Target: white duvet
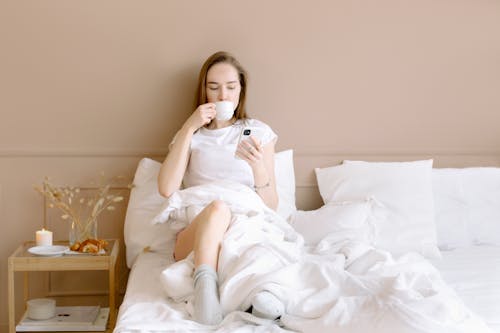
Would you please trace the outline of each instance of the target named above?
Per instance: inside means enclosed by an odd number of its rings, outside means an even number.
[[[304,246],[303,239],[277,214],[265,206],[256,193],[242,185],[226,182],[217,182],[180,191],[173,195],[153,222],[158,223],[170,223],[174,229],[179,229],[186,225],[191,218],[212,200],[223,199],[232,209],[233,218],[222,245],[218,268],[221,305],[225,314],[223,322],[218,327],[207,327],[190,320],[193,298],[193,262],[191,256],[168,267],[160,275],[166,296],[177,303],[176,307],[177,314],[168,319],[168,326],[149,324],[148,331],[165,331],[181,327],[186,330],[213,330],[219,332],[252,331],[351,332],[491,332],[481,320],[467,309],[452,289],[445,284],[436,269],[420,255],[411,252],[395,260],[388,252],[376,249],[366,243],[343,238],[336,234],[327,235],[314,249]],[[285,303],[286,313],[276,322],[264,320],[243,312],[250,307],[252,296],[263,290],[269,290]]]

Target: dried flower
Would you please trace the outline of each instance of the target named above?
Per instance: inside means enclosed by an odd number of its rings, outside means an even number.
[[[79,188],[66,186],[60,187],[53,185],[50,181],[46,176],[41,186],[34,186],[36,191],[49,200],[48,208],[56,207],[62,211],[61,218],[75,224],[80,233],[87,236],[97,221],[97,217],[105,210],[112,211],[116,209],[114,205],[124,200],[123,196],[116,194],[110,193],[111,184],[100,185],[93,196],[85,196],[83,191]],[[103,178],[102,172],[100,177]]]

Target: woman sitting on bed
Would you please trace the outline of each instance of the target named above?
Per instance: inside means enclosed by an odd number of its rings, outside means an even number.
[[[177,133],[170,145],[169,152],[161,168],[158,181],[159,191],[163,196],[168,197],[183,186],[188,187],[204,184],[216,180],[232,180],[252,187],[267,205],[273,209],[277,209],[278,199],[275,185],[274,164],[274,155],[277,136],[269,126],[260,121],[247,118],[245,103],[247,84],[247,73],[233,56],[225,52],[217,52],[206,60],[200,71],[196,103],[196,108]],[[223,201],[216,200],[212,202],[197,215],[188,226],[177,234],[174,252],[175,261],[185,259],[193,250],[195,267],[194,278],[195,300],[194,316],[198,322],[206,324],[217,324],[222,320],[217,281],[217,271],[218,257],[222,240],[231,220],[231,211]],[[254,314],[270,318],[278,317],[283,312],[283,305],[271,294],[264,292],[257,295],[252,303],[252,310]],[[238,145],[240,134],[243,128],[257,129],[262,135],[258,138],[250,136],[251,141],[243,141]],[[231,101],[233,106],[233,113],[228,116],[216,111],[216,102]]]

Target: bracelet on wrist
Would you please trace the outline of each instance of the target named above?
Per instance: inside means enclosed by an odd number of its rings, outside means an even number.
[[[270,186],[270,182],[268,181],[267,183],[261,186],[257,186],[255,185],[253,186],[255,191],[259,191],[258,190],[266,188]]]

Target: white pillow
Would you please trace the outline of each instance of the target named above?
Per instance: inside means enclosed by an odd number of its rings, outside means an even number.
[[[461,179],[461,169],[434,169],[432,174],[433,184],[433,191],[435,203],[435,216],[438,247],[443,250],[451,249],[459,247],[467,247],[472,245],[472,237],[470,236],[467,224],[468,218],[467,213],[467,205],[465,201],[463,185]]]
[[[474,244],[495,244],[500,245],[500,168],[486,167],[481,168],[467,168],[462,171],[462,175],[465,201],[468,208],[467,215],[469,220],[467,225],[473,240]]]
[[[162,204],[167,200],[158,193],[157,177],[161,166],[160,162],[147,158],[143,158],[138,165],[133,182],[134,186],[131,191],[125,219],[124,234],[126,249],[127,266],[131,268],[138,254],[148,247],[153,251],[165,253],[170,256],[176,239],[168,223],[156,224],[151,223],[154,217],[160,212]],[[293,150],[287,150],[275,153],[275,164],[276,182],[279,201],[278,213],[286,219],[296,210],[295,201],[295,181],[293,165]]]
[[[347,239],[372,244],[374,235],[373,225],[371,224],[372,200],[368,199],[359,201],[335,202],[328,203],[318,209],[309,211],[297,210],[290,218],[289,222],[293,228],[303,236],[306,245],[315,245],[327,236],[331,236],[335,233],[335,239]]]
[[[295,191],[295,177],[293,159],[293,150],[291,149],[275,153],[275,166],[276,186],[278,194],[279,202],[277,210],[278,214],[282,216],[283,218],[288,219],[292,213],[296,212]]]
[[[457,169],[451,168],[433,170],[433,181],[435,200],[437,233],[439,248],[446,249],[469,246],[475,244],[495,244],[500,245],[500,168],[482,167]]]
[[[148,158],[143,158],[138,165],[133,182],[134,186],[131,191],[124,224],[124,239],[126,247],[126,252],[127,266],[131,268],[137,256],[147,247],[154,251],[171,254],[173,248],[174,236],[168,224],[151,224],[151,220],[157,215],[166,199],[159,194],[157,179],[161,165],[161,163]]]
[[[439,258],[440,254],[437,246],[434,216],[434,208],[431,177],[432,165],[432,160],[409,162],[380,162],[346,161],[341,165],[322,169],[315,169],[320,193],[324,202],[357,200],[369,197],[375,198],[384,207],[374,206],[374,217],[377,234],[375,238],[375,246],[389,251],[395,255],[401,255],[411,251],[416,251],[429,258]]]

